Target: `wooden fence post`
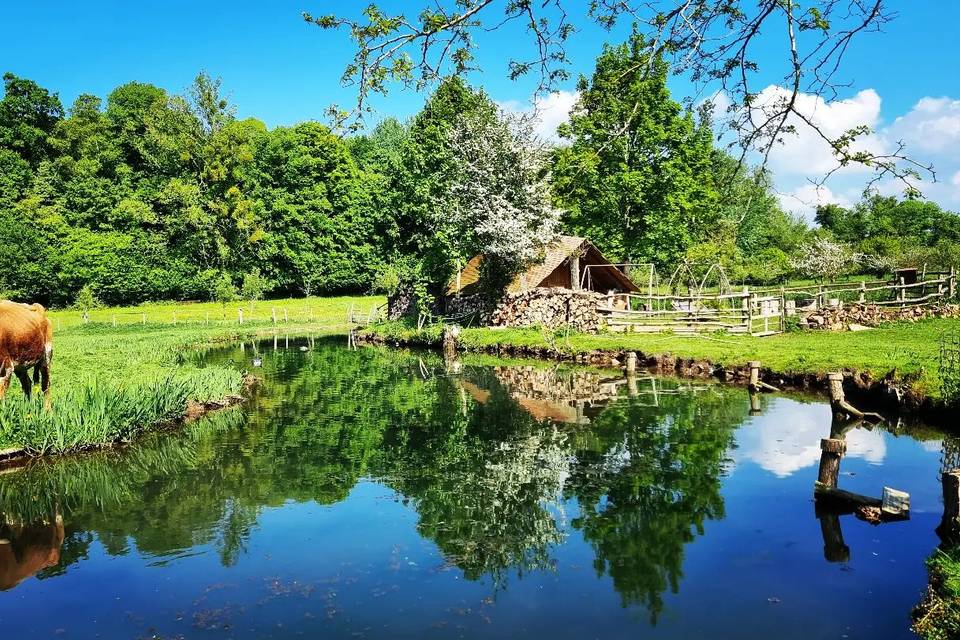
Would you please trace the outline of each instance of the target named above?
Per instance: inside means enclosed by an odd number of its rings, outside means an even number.
[[[951,300],[956,296],[956,268],[953,266],[951,266],[949,280],[949,296]]]
[[[866,285],[865,281],[861,281],[859,288],[860,289],[858,301],[861,303],[865,303],[866,289]]]
[[[761,361],[748,361],[749,373],[749,381],[748,386],[751,390],[756,391],[760,389],[760,379]]]
[[[177,324],[177,316],[176,312],[173,312],[173,315],[172,322],[175,327]]]
[[[896,300],[900,303],[902,308],[905,298],[904,278],[901,275],[898,279],[897,297]]]
[[[818,474],[818,482],[829,487],[836,487],[839,473],[841,459],[846,450],[846,444],[844,439],[825,438],[820,441],[820,447],[822,451],[821,456]]]
[[[145,325],[146,323],[146,313],[142,313],[142,324]]]
[[[741,303],[741,307],[744,312],[747,332],[748,334],[752,333],[752,320],[751,297],[748,286],[743,286],[743,298]]]
[[[628,376],[635,375],[637,367],[637,354],[634,352],[628,352],[626,355],[626,372]]]
[[[283,308],[284,318],[284,322],[287,323],[288,323],[289,319],[288,316],[288,312],[287,307],[285,307]]]
[[[115,327],[117,326],[117,322],[116,317],[114,314],[112,317],[112,326]]]
[[[238,309],[238,319],[239,325],[242,325],[244,320],[244,315],[242,307]]]
[[[943,510],[941,522],[936,531],[938,535],[945,543],[954,544],[960,539],[960,469],[953,469],[942,474]]]
[[[271,307],[272,321],[273,325],[277,325],[277,318],[276,311],[275,307]]]
[[[782,285],[780,288],[780,308],[781,314],[780,321],[780,331],[785,333],[787,324],[787,314],[785,293],[785,289]]]

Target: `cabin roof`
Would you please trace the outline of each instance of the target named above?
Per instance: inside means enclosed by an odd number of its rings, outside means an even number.
[[[581,250],[587,252],[585,264],[611,264],[588,239],[576,236],[560,236],[558,239],[546,246],[543,259],[516,276],[506,289],[509,294],[537,287],[564,263],[571,254]],[[460,273],[460,292],[469,294],[480,279],[483,256],[479,255],[472,257]],[[605,269],[623,290],[635,292],[639,288],[618,268]],[[448,286],[447,295],[457,294],[457,282],[455,277]]]

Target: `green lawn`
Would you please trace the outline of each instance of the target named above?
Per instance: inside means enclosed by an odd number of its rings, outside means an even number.
[[[287,334],[319,334],[345,331],[347,315],[351,308],[365,312],[385,301],[378,297],[343,297],[257,302],[251,311],[246,304],[244,325],[238,323],[237,303],[223,309],[217,304],[154,304],[131,308],[94,310],[85,324],[79,311],[58,311],[50,313],[55,329],[55,352],[52,370],[53,409],[46,412],[37,393],[33,402],[27,402],[15,380],[5,402],[0,403],[0,448],[23,447],[34,453],[61,452],[130,438],[140,429],[181,414],[189,401],[211,401],[241,392],[244,371],[218,367],[201,368],[190,355],[195,347],[214,342],[235,340],[276,331]],[[274,326],[270,307],[278,309],[278,324]],[[286,323],[281,309],[288,308]]]
[[[726,366],[742,365],[751,360],[760,360],[765,367],[780,373],[823,373],[842,369],[867,372],[879,378],[892,372],[918,391],[933,398],[939,398],[941,391],[939,360],[941,335],[960,333],[960,319],[940,319],[911,323],[899,323],[860,332],[797,331],[766,337],[739,336],[720,334],[696,336],[679,336],[668,334],[607,334],[592,335],[530,329],[466,328],[460,337],[463,347],[477,350],[500,346],[551,347],[563,353],[576,354],[597,350],[630,350],[649,355],[670,353],[679,357],[703,359]],[[440,330],[432,326],[420,332],[400,323],[384,323],[375,330],[383,336],[427,344],[439,340]]]

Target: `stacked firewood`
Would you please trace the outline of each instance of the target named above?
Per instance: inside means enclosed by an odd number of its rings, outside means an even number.
[[[602,376],[596,371],[577,371],[571,370],[559,372],[552,368],[526,366],[495,367],[494,371],[499,381],[512,391],[526,397],[550,400],[592,400],[608,400],[616,395],[617,390],[615,385],[605,384]]]
[[[499,303],[491,316],[490,324],[497,326],[521,327],[526,326],[539,326],[551,328],[567,326],[581,332],[598,332],[603,319],[598,311],[598,306],[607,299],[603,294],[586,291],[575,291],[559,288],[537,288],[525,292],[508,294]]]
[[[800,327],[812,329],[822,329],[838,331],[856,330],[868,327],[875,327],[885,323],[901,321],[913,322],[928,318],[960,318],[960,304],[943,304],[923,306],[909,306],[903,308],[854,303],[836,305],[819,309],[800,316]]]

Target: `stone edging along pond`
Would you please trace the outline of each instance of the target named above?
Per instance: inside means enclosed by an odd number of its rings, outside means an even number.
[[[924,394],[911,387],[907,381],[892,375],[878,378],[868,372],[844,369],[844,389],[848,397],[858,403],[859,408],[873,410],[910,419],[919,419],[943,427],[954,427],[960,411]],[[689,378],[711,378],[727,383],[747,386],[751,371],[746,363],[729,366],[713,363],[708,359],[678,357],[670,353],[651,354],[634,351],[638,358],[637,366],[653,373]],[[546,346],[499,344],[479,346],[457,344],[458,350],[499,356],[520,357],[614,368],[624,366],[628,349],[597,349],[580,353],[563,352]],[[811,392],[826,395],[829,389],[827,371],[798,373],[778,371],[762,366],[760,370],[760,380],[786,391]],[[418,347],[439,348],[442,342],[426,344],[420,339],[410,340],[387,337],[368,331],[357,334],[357,343],[401,347]]]

